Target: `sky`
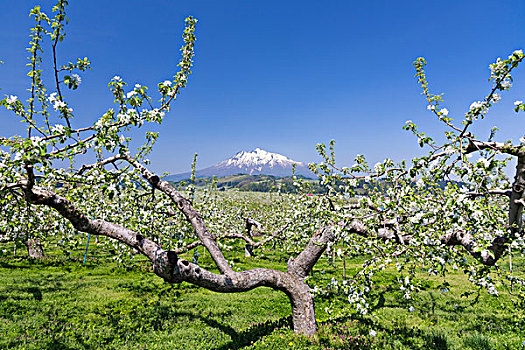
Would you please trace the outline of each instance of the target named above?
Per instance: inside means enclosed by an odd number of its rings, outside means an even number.
[[[213,0],[171,1],[165,0],[89,1],[69,0],[67,37],[58,52],[59,64],[87,56],[92,63],[92,71],[81,73],[82,83],[78,90],[66,93],[75,114],[74,127],[90,125],[111,106],[113,98],[106,85],[113,76],[119,75],[132,87],[136,82],[154,89],[156,84],[172,77],[176,71],[185,16],[191,15],[198,18],[193,74],[162,125],[151,129],[160,133],[159,141],[150,157],[152,170],[159,172],[179,173],[189,171],[194,152],[199,153],[197,169],[208,167],[242,150],[251,150],[257,147],[304,162],[321,161],[315,150],[315,144],[336,140],[336,156],[340,165],[352,165],[355,154],[365,154],[372,164],[388,157],[398,161],[423,154],[414,137],[401,129],[406,120],[412,120],[431,136],[440,137],[444,130],[436,119],[426,108],[426,102],[414,77],[413,61],[420,56],[426,57],[428,78],[434,93],[444,93],[445,106],[459,121],[472,102],[483,99],[490,89],[488,65],[500,57],[506,57],[516,49],[525,49],[525,2],[517,0],[411,1],[404,0],[360,1],[248,1]],[[0,75],[0,95],[17,95],[24,99],[28,87],[26,50],[31,22],[28,16],[30,8],[37,4],[50,12],[52,1],[0,1]],[[492,125],[500,128],[498,140],[517,140],[525,134],[525,114],[513,113],[513,101],[525,99],[525,73],[523,67],[514,74],[514,87],[474,130],[486,138]],[[23,130],[17,119],[2,108],[0,136],[10,136]]]

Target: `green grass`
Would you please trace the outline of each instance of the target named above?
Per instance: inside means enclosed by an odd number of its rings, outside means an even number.
[[[525,321],[523,311],[512,303],[512,297],[504,293],[497,298],[482,291],[479,295],[462,273],[448,275],[449,291],[440,292],[441,279],[420,274],[421,288],[410,301],[404,300],[398,288],[395,271],[386,271],[378,276],[371,300],[372,312],[365,316],[355,314],[344,299],[321,298],[315,302],[320,333],[312,339],[295,335],[291,329],[289,301],[283,293],[264,288],[237,294],[219,294],[187,284],[169,285],[150,272],[149,263],[139,256],[124,268],[112,262],[94,242],[90,247],[87,265],[82,265],[84,249],[78,248],[68,259],[55,257],[42,261],[34,261],[24,258],[0,257],[0,349],[296,349],[523,349],[522,343],[525,339]],[[266,250],[261,258],[244,258],[241,249],[227,253],[229,259],[234,259],[238,268],[266,267],[284,269],[288,255]],[[312,278],[325,286],[334,274],[341,274],[341,266],[331,266],[325,259],[316,266]],[[346,261],[349,275],[359,267],[360,259]],[[522,273],[523,260],[515,259],[514,269]],[[211,268],[209,257],[200,257],[202,267]],[[324,309],[333,304],[334,313],[328,314]]]
[[[39,349],[43,348],[56,349],[140,348],[155,349],[231,348],[243,343],[247,339],[255,336],[256,328],[248,330],[253,324],[260,323],[266,324],[279,323],[288,314],[289,304],[284,294],[264,288],[241,294],[217,294],[187,284],[169,285],[152,274],[136,270],[128,271],[109,265],[83,267],[79,265],[66,270],[61,266],[24,260],[0,263],[0,348]]]

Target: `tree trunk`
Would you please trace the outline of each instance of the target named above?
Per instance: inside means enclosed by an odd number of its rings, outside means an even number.
[[[310,287],[303,282],[298,282],[298,288],[294,288],[288,295],[292,306],[292,316],[294,332],[299,334],[308,335],[315,335],[317,331],[316,320],[315,315],[314,300],[313,296],[310,292]]]
[[[28,250],[28,254],[30,258],[40,259],[44,259],[44,254],[42,246],[40,240],[36,238],[32,239],[29,239],[25,242]]]

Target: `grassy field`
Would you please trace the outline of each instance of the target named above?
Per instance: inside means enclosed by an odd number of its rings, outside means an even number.
[[[442,279],[422,276],[422,286],[410,302],[405,301],[398,289],[394,272],[389,270],[379,276],[371,303],[373,310],[369,315],[360,316],[351,311],[343,299],[326,298],[315,301],[320,333],[313,339],[297,336],[291,331],[289,302],[284,294],[267,288],[261,288],[242,294],[218,294],[187,284],[169,285],[151,273],[148,263],[140,258],[125,268],[108,260],[94,242],[90,247],[87,264],[82,266],[83,250],[79,249],[68,259],[54,257],[41,261],[3,255],[0,259],[0,349],[302,349],[522,349],[525,339],[524,316],[521,308],[512,302],[510,295],[503,293],[498,298],[483,292],[479,295],[462,274],[450,275],[447,279],[450,286],[441,291]],[[266,250],[264,258],[236,258],[237,265],[242,268],[261,266],[285,269],[287,256]],[[312,279],[325,285],[334,274],[341,274],[341,266],[332,266],[325,260],[316,266]],[[360,260],[347,262],[349,275],[359,267]],[[212,263],[205,258],[199,262],[206,268]],[[334,306],[334,314],[326,314],[325,307]],[[524,265],[519,259],[515,264],[515,270]],[[229,252],[233,257],[243,255]]]

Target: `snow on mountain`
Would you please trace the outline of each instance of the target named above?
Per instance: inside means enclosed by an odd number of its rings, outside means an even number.
[[[277,168],[291,168],[295,164],[298,166],[304,166],[303,163],[295,161],[277,153],[268,152],[259,148],[255,148],[253,151],[249,152],[242,151],[230,158],[217,164],[215,168],[228,167],[232,167],[242,169],[248,171],[251,176],[257,171],[262,171],[262,167]]]
[[[253,151],[241,151],[231,157],[212,166],[195,172],[197,177],[205,177],[216,176],[220,177],[237,174],[262,175],[270,175],[283,177],[292,175],[292,170],[293,164],[296,164],[296,174],[308,177],[313,177],[306,164],[291,159],[283,155],[266,151],[256,147]],[[190,177],[188,173],[167,176],[167,180],[174,181]]]

